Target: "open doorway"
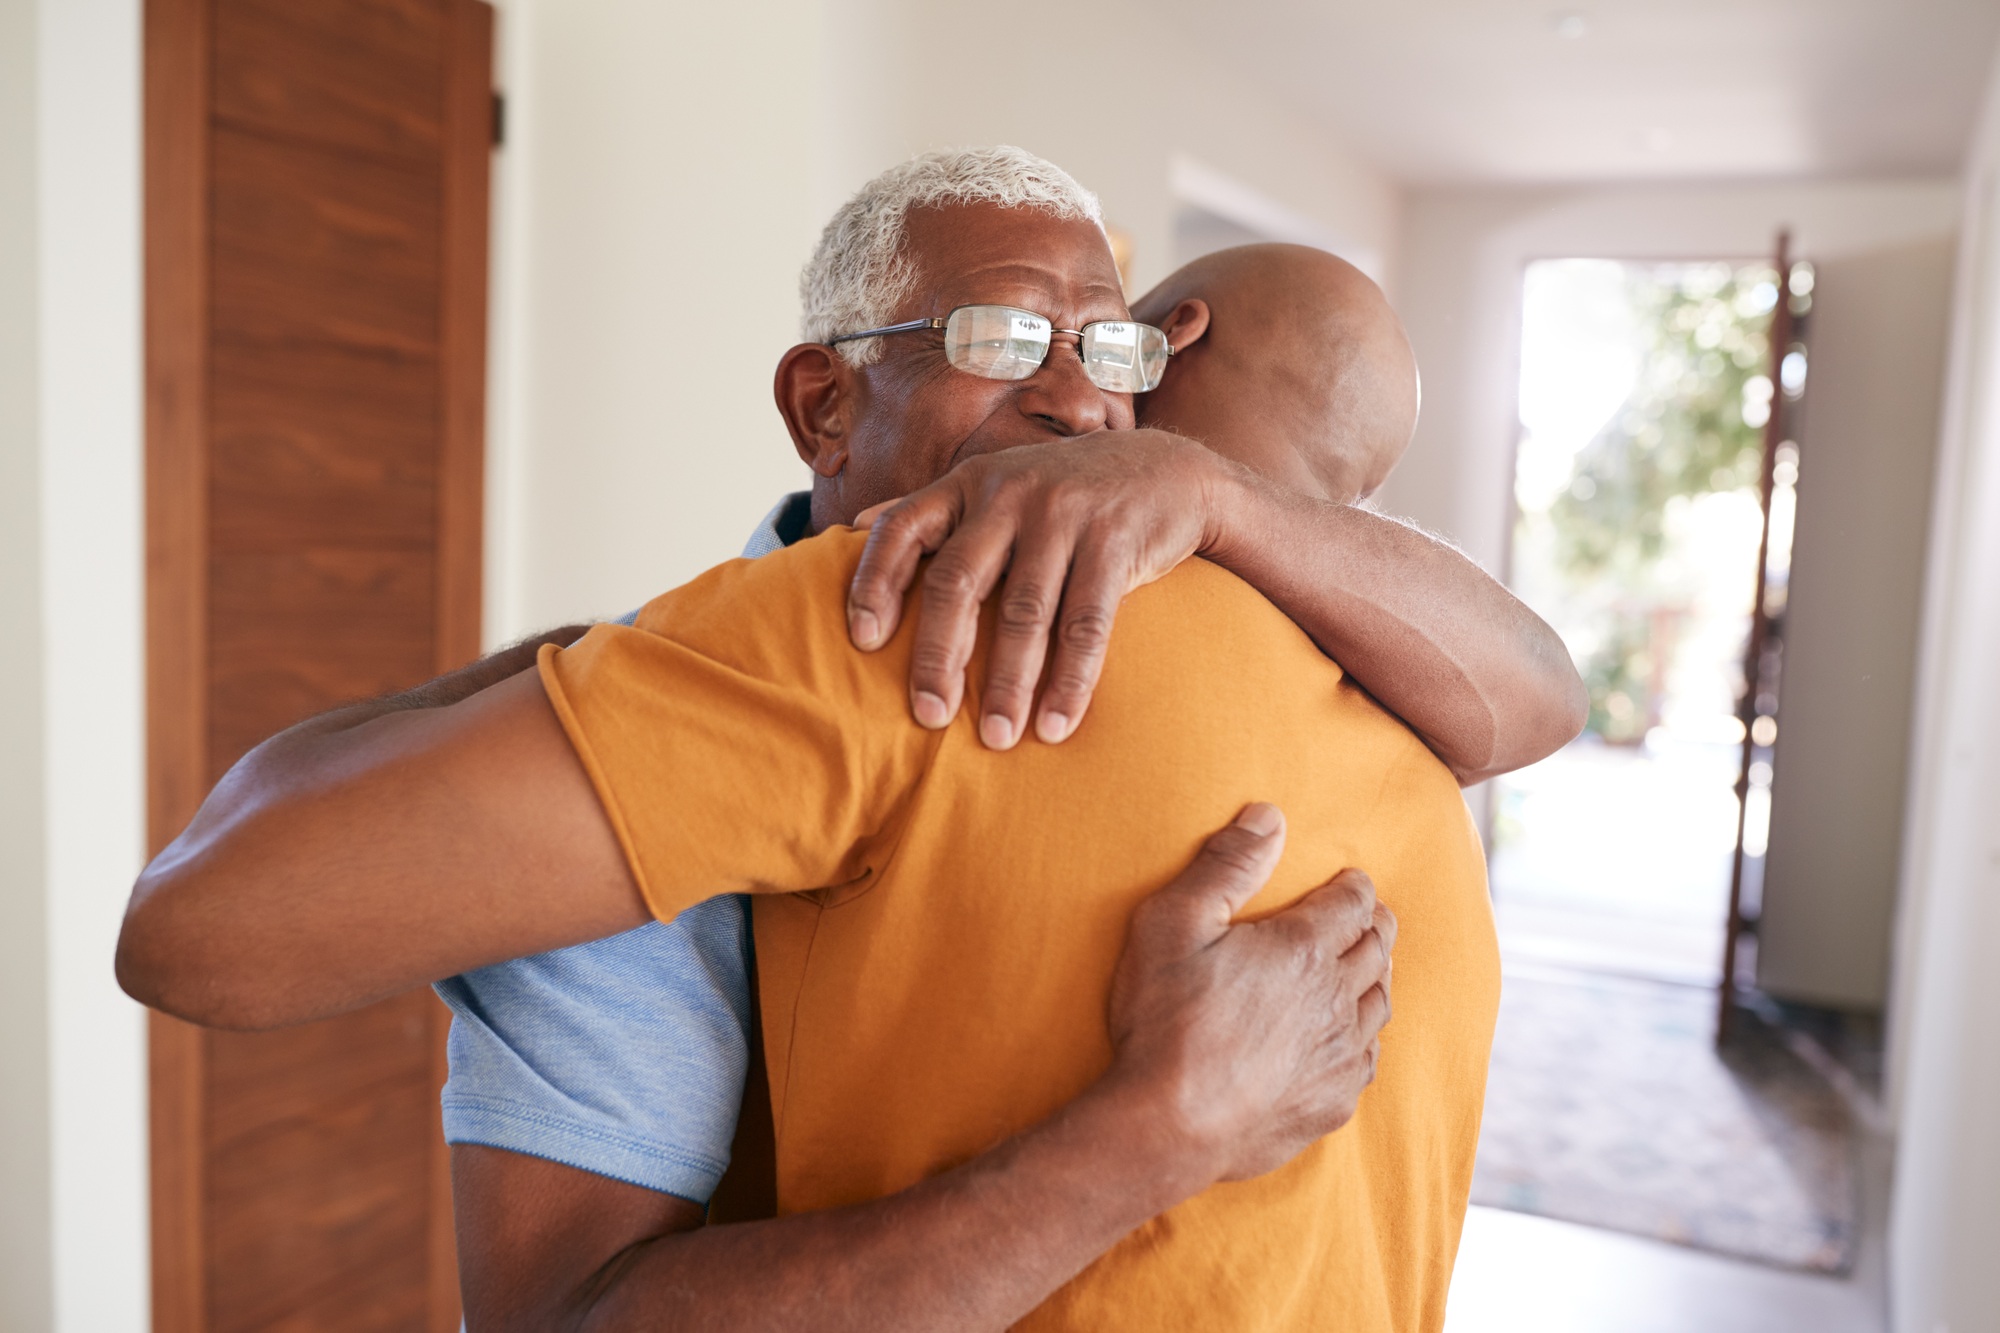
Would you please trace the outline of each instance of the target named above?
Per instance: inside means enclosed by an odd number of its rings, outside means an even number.
[[[1723,978],[1740,823],[1745,866],[1760,871],[1768,836],[1778,677],[1768,666],[1746,686],[1747,647],[1781,644],[1799,453],[1790,429],[1804,384],[1805,352],[1787,333],[1811,301],[1811,268],[1755,262],[1639,263],[1561,258],[1531,264],[1524,275],[1520,415],[1512,578],[1516,591],[1561,632],[1590,689],[1585,733],[1554,757],[1497,783],[1490,869],[1506,976],[1473,1194],[1474,1202],[1656,1237],[1808,1273],[1845,1273],[1855,1258],[1856,1183],[1850,1106],[1787,1014],[1759,1012],[1716,1045],[1717,986]]]
[[[1775,405],[1768,337],[1780,287],[1770,263],[1627,263],[1589,258],[1534,262],[1524,275],[1520,415],[1511,583],[1565,638],[1590,690],[1590,721],[1578,741],[1544,763],[1497,782],[1494,802],[1492,881],[1503,946],[1510,958],[1712,987],[1721,973],[1738,810],[1735,790],[1745,727],[1738,717],[1763,515],[1758,493],[1764,429]],[[1782,574],[1792,526],[1790,505],[1773,505],[1772,568]],[[1750,802],[1745,850],[1761,855],[1769,801]]]

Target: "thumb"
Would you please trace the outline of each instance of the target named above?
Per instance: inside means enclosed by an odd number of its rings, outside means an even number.
[[[1183,957],[1209,945],[1226,933],[1237,913],[1268,882],[1286,843],[1283,813],[1271,804],[1259,802],[1246,806],[1233,823],[1211,836],[1185,871],[1141,905],[1132,922],[1136,941]]]
[[[901,497],[878,502],[864,509],[855,516],[852,525],[856,530],[870,530],[882,513],[899,502]]]

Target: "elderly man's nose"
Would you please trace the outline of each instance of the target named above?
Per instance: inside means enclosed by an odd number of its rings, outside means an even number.
[[[1045,422],[1060,435],[1071,436],[1102,429],[1109,423],[1110,397],[1087,377],[1074,340],[1058,339],[1043,366],[1024,383],[1018,406],[1024,414]]]

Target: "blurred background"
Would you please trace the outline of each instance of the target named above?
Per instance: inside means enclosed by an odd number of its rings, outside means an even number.
[[[1057,161],[1100,195],[1134,295],[1199,253],[1261,239],[1322,245],[1376,276],[1404,316],[1424,372],[1424,416],[1409,455],[1374,502],[1454,541],[1560,629],[1592,691],[1589,730],[1554,759],[1467,794],[1487,841],[1507,978],[1476,1184],[1452,1301],[1450,1330],[1994,1330],[2000,1315],[2000,709],[2000,211],[2000,7],[1987,0],[1601,0],[1597,3],[1106,0],[1091,6],[796,0],[734,6],[599,0],[0,0],[0,620],[11,638],[0,687],[0,1328],[98,1330],[456,1328],[455,1279],[435,1107],[443,1011],[425,994],[288,1034],[203,1034],[142,1012],[115,989],[108,960],[131,878],[239,753],[278,727],[342,699],[401,687],[532,629],[622,611],[730,555],[778,495],[806,481],[769,399],[772,367],[796,335],[797,273],[829,212],[875,172],[928,147],[1012,141]]]

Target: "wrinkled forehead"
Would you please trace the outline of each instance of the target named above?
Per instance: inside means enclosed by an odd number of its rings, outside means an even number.
[[[916,270],[916,281],[897,317],[937,316],[965,304],[1002,304],[1018,306],[1048,316],[1064,327],[1079,327],[1090,320],[1127,318],[1129,314],[1116,265],[1103,229],[1088,219],[1062,219],[1036,207],[1007,208],[983,204],[912,210],[907,220],[903,254]]]

